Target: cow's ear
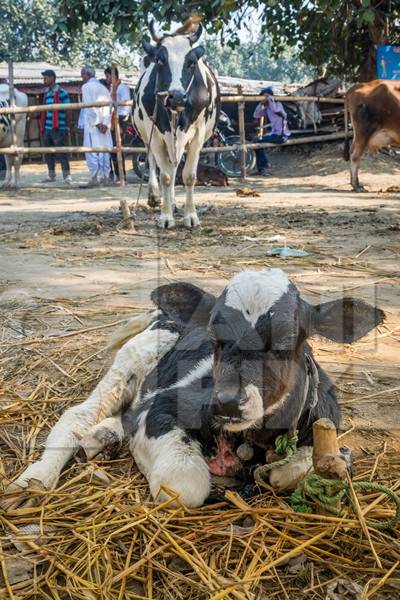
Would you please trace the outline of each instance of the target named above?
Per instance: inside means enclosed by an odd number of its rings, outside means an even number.
[[[151,294],[151,299],[157,307],[163,311],[168,317],[180,324],[186,325],[190,324],[195,325],[206,325],[209,320],[211,311],[215,304],[217,298],[192,284],[183,282],[178,282],[161,286],[155,289]]]
[[[194,48],[193,51],[195,54],[198,61],[205,53],[205,48],[202,46],[198,46]]]
[[[343,298],[338,300],[321,304],[313,307],[312,330],[316,333],[336,342],[346,343],[350,343],[362,337],[378,325],[382,323],[384,319],[384,312],[378,308],[372,306],[364,301],[353,298]]]
[[[142,40],[141,44],[148,57],[149,57],[153,60],[154,60],[156,49],[157,48],[150,43],[145,40]]]

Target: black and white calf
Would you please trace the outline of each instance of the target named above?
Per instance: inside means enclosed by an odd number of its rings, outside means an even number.
[[[158,501],[164,500],[172,489],[187,506],[200,506],[210,493],[211,475],[246,474],[254,464],[265,461],[265,449],[271,446],[278,433],[298,428],[300,444],[310,443],[312,422],[322,417],[329,417],[338,427],[340,417],[333,384],[314,358],[306,339],[316,333],[339,342],[349,343],[363,336],[383,320],[383,312],[360,300],[345,298],[314,306],[303,300],[295,286],[280,269],[244,271],[234,277],[218,298],[188,283],[175,283],[157,288],[151,296],[159,310],[147,318],[150,323],[144,331],[126,343],[117,354],[113,366],[86,402],[68,410],[50,433],[42,459],[29,467],[14,483],[23,488],[33,478],[49,488],[55,486],[64,463],[78,450],[91,457],[102,450],[115,449],[125,435],[129,437],[131,452],[139,468],[147,478],[153,498]],[[237,450],[244,443],[254,449],[254,458],[244,463]]]
[[[186,191],[184,223],[188,227],[194,227],[199,225],[193,194],[200,152],[205,141],[210,137],[217,122],[220,108],[220,94],[215,76],[203,58],[204,47],[194,45],[200,38],[203,27],[199,24],[197,31],[184,35],[167,35],[160,37],[155,34],[151,25],[151,31],[155,46],[147,42],[142,42],[146,55],[144,62],[145,69],[137,85],[135,105],[133,115],[135,126],[148,149],[149,171],[149,204],[154,205],[158,202],[160,195],[156,167],[160,169],[160,181],[162,196],[162,207],[159,225],[164,228],[170,228],[175,225],[173,213],[175,204],[175,179],[177,168],[184,154],[186,155],[182,176]]]
[[[19,183],[19,174],[22,157],[10,155],[5,155],[6,165],[6,176],[3,185],[5,187],[17,187]],[[7,114],[0,114],[0,148],[5,148],[11,146],[13,142],[11,132],[11,115]],[[26,121],[26,114],[16,114],[16,132],[17,144],[20,148],[24,145],[24,141]],[[0,108],[9,108],[9,88],[8,84],[0,84]],[[28,105],[28,98],[25,93],[15,90],[15,103],[17,107],[24,107]],[[14,176],[12,168],[14,166]]]

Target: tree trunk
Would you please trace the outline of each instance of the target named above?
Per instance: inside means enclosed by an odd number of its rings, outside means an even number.
[[[369,36],[368,44],[366,49],[365,62],[360,67],[360,81],[363,82],[372,80],[377,78],[377,52],[376,45],[388,44],[388,32],[386,20],[378,11],[378,4],[380,5],[380,9],[383,9],[381,0],[374,0],[375,21],[368,26]]]

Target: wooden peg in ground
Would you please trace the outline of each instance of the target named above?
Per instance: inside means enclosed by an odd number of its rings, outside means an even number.
[[[336,428],[332,421],[326,418],[323,418],[313,423],[313,465],[315,473],[321,477],[329,479],[336,479],[345,480],[347,477],[347,464],[340,451],[338,445]]]
[[[332,421],[326,418],[323,418],[313,423],[313,456],[312,456],[314,472],[319,476],[325,479],[342,480],[346,480],[348,471],[347,464],[339,449],[336,428]],[[325,489],[327,496],[332,496],[338,491],[334,487],[327,486]],[[330,506],[339,511],[341,503],[339,500]],[[330,512],[321,507],[316,510],[321,514],[331,514]]]

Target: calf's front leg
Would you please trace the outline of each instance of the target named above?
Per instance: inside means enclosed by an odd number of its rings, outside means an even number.
[[[81,440],[95,425],[119,412],[122,406],[128,402],[133,402],[139,392],[144,379],[157,364],[164,354],[173,347],[178,337],[177,333],[159,329],[153,325],[126,343],[117,353],[113,365],[86,401],[76,406],[69,408],[61,417],[49,434],[42,457],[36,462],[29,466],[10,486],[9,491],[14,493],[15,489],[36,486],[52,489],[56,486],[62,469],[78,448]]]

